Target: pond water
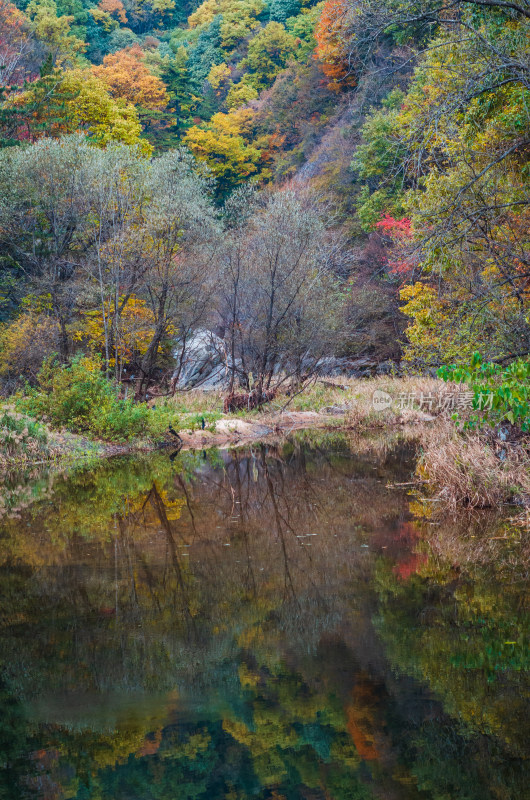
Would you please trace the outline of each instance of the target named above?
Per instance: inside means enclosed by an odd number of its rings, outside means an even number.
[[[421,798],[429,800],[520,800],[529,796],[528,743],[530,739],[528,686],[525,682],[525,575],[518,536],[487,516],[455,522],[422,517],[407,485],[414,468],[413,453],[406,444],[300,433],[281,445],[261,444],[245,449],[115,459],[67,476],[43,474],[4,483],[0,511],[0,799],[81,800],[243,800],[355,800]]]

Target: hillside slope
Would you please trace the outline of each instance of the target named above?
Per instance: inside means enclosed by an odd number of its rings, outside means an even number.
[[[216,205],[220,208],[238,187],[251,184],[259,188],[308,185],[333,207],[334,225],[348,241],[351,255],[335,269],[345,298],[348,335],[339,339],[338,352],[399,359],[403,345],[409,363],[422,367],[469,359],[477,348],[490,358],[506,359],[530,351],[528,222],[529,88],[529,11],[526,5],[454,1],[452,16],[439,1],[351,0],[207,0],[200,4],[168,0],[25,0],[0,0],[0,138],[5,148],[81,131],[92,144],[104,148],[116,143],[138,147],[146,157],[184,144],[211,171]],[[8,321],[17,311],[20,298],[13,288],[13,264],[3,259],[1,315]]]

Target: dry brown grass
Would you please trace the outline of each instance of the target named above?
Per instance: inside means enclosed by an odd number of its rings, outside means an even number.
[[[381,377],[366,379],[334,378],[319,380],[312,384],[304,391],[292,398],[285,395],[278,395],[274,402],[267,404],[263,410],[269,412],[278,411],[288,403],[288,411],[313,411],[320,412],[329,407],[345,408],[345,414],[351,415],[350,420],[352,427],[355,419],[364,420],[363,427],[382,427],[390,421],[397,422],[402,417],[408,418],[400,421],[412,421],[415,412],[402,412],[399,407],[399,398],[401,394],[436,394],[447,390],[447,385],[436,379],[416,377],[404,378]],[[191,390],[177,392],[174,397],[164,400],[173,405],[176,413],[201,413],[207,411],[222,411],[226,392],[219,390]],[[373,404],[373,395],[376,390],[387,391],[393,399],[392,408],[385,413],[375,411]],[[420,414],[418,420],[423,421]]]
[[[398,425],[413,425],[429,422],[438,412],[436,408],[420,407],[418,402],[412,403],[409,409],[408,397],[418,398],[431,396],[435,397],[447,391],[447,385],[438,379],[418,377],[392,378],[382,376],[370,379],[349,381],[349,408],[345,421],[347,427],[358,429],[382,428]],[[382,411],[375,408],[373,400],[375,391],[386,392],[392,399],[391,405]]]
[[[433,495],[447,508],[454,510],[463,506],[470,508],[490,508],[530,497],[530,459],[522,446],[509,446],[503,449],[503,459],[499,454],[492,439],[481,433],[470,433],[459,431],[450,421],[440,420],[431,428],[423,429],[421,435],[422,452],[418,466],[418,475],[426,481]]]
[[[202,391],[198,389],[193,390],[177,391],[173,397],[164,398],[164,402],[173,406],[176,414],[193,413],[216,412],[222,413],[224,399],[226,392],[219,390]],[[151,403],[161,402],[156,398]]]

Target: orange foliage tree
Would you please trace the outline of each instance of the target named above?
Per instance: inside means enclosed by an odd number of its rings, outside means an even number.
[[[24,61],[33,48],[33,41],[28,30],[27,21],[23,14],[8,0],[0,0],[0,86],[5,86],[13,82],[20,81],[23,77]]]
[[[98,6],[100,10],[116,17],[121,23],[126,24],[128,20],[124,6],[121,0],[100,0]]]
[[[394,245],[393,257],[387,260],[387,266],[390,272],[396,275],[404,275],[409,276],[417,265],[418,258],[413,252],[411,247],[413,239],[413,231],[411,218],[405,217],[397,219],[388,214],[384,214],[375,226],[381,234],[390,238]]]
[[[98,77],[108,86],[111,93],[115,98],[122,98],[142,108],[154,111],[161,110],[166,107],[169,100],[169,95],[162,80],[151,73],[143,61],[143,52],[139,46],[133,46],[105,56],[102,65],[92,67],[94,74]]]
[[[315,31],[315,37],[317,44],[315,51],[315,56],[321,63],[322,72],[330,79],[329,88],[339,92],[341,86],[355,84],[355,77],[349,69],[345,45],[349,5],[347,0],[326,0]]]

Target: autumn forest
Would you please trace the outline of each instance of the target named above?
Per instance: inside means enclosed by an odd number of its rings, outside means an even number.
[[[290,245],[305,255],[301,294],[314,295],[310,318],[322,301],[330,316],[314,347],[311,318],[306,322],[307,351],[405,361],[418,369],[467,362],[478,349],[485,359],[507,359],[529,351],[528,176],[529,10],[527,4],[427,0],[423,2],[328,0],[318,3],[291,0],[206,0],[200,5],[172,0],[21,0],[17,4],[2,0],[0,10],[0,178],[2,201],[0,209],[0,374],[9,391],[22,379],[33,381],[43,361],[54,351],[66,357],[81,347],[110,361],[123,360],[149,374],[164,362],[164,344],[188,324],[230,328],[230,268],[243,241],[246,252],[279,213]],[[242,272],[264,271],[258,258]],[[246,297],[242,316],[252,313]],[[286,262],[297,254],[281,252]]]

